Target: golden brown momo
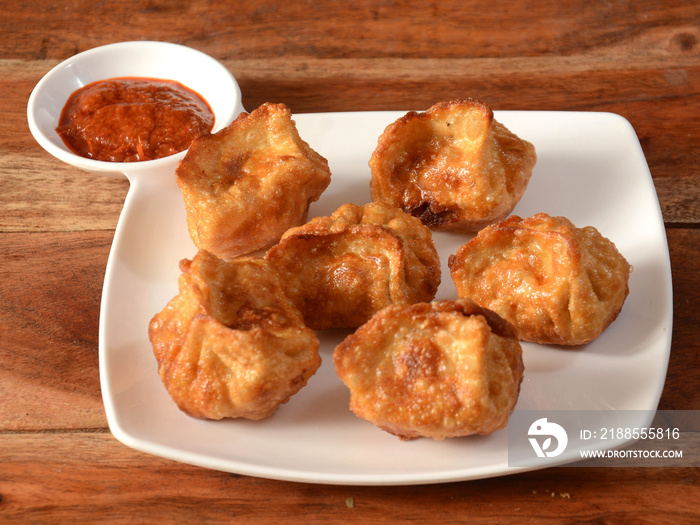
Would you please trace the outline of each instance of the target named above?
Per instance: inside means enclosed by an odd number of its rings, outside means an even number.
[[[600,335],[608,325],[616,319],[628,294],[628,283],[631,267],[612,242],[603,236],[593,227],[577,228],[566,218],[539,213],[525,220],[515,215],[478,233],[472,240],[459,248],[449,260],[450,271],[460,297],[469,297],[479,304],[496,312],[514,325],[521,340],[547,344],[580,345],[589,342]]]
[[[291,117],[291,111],[283,104],[266,103],[249,114],[243,113],[228,127],[214,134],[204,135],[195,141],[177,168],[176,177],[184,198],[187,215],[188,230],[195,245],[227,260],[273,245],[288,228],[305,222],[310,204],[318,199],[330,182],[331,175],[327,161],[302,140]]]
[[[429,230],[417,219],[397,209],[382,203],[370,203],[364,206],[346,204],[337,209],[330,217],[316,217],[304,225],[287,231],[280,242],[269,250],[266,257],[281,275],[288,295],[302,313],[308,326],[315,329],[338,328],[354,328],[368,320],[376,311],[390,304],[409,303],[431,300],[435,296],[441,278],[439,257]]]
[[[467,232],[475,231],[508,215],[520,200],[529,182],[536,159],[535,146],[518,137],[494,119],[492,109],[480,102],[468,99],[437,103],[423,113],[410,112],[387,127],[381,136],[369,162],[371,170],[371,194],[373,200],[389,203],[415,216],[432,229]]]
[[[383,309],[336,348],[333,356],[336,372],[351,392],[350,408],[358,416],[403,439],[427,437],[437,440],[474,434],[489,434],[506,426],[510,410],[516,405],[523,376],[522,351],[513,327],[493,313],[466,299],[462,300],[392,306]]]
[[[204,251],[199,251],[193,260],[182,260],[178,293],[161,312],[154,316],[149,327],[149,335],[158,364],[160,377],[168,391],[181,410],[194,417],[211,419],[232,418],[262,419],[272,415],[278,407],[303,387],[320,366],[319,341],[315,333],[304,326],[302,317],[284,294],[278,277],[264,258],[256,257],[242,257],[227,263]]]

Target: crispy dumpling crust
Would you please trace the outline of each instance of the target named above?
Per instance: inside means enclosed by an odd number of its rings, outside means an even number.
[[[470,99],[439,102],[424,112],[410,112],[388,126],[378,140],[378,144],[370,159],[372,199],[393,205],[415,216],[432,229],[466,232],[476,231],[507,216],[512,211],[523,195],[529,182],[536,159],[535,149],[532,144],[518,137],[493,118],[493,112],[486,104]]]
[[[416,219],[400,210],[381,203],[370,203],[362,206],[349,203],[340,207],[330,216],[316,217],[304,225],[287,231],[279,243],[267,252],[266,257],[282,276],[287,294],[302,313],[307,326],[315,329],[338,328],[355,328],[369,319],[375,312],[390,304],[412,303],[433,300],[440,282],[440,261],[429,230]]]
[[[309,205],[318,199],[330,182],[331,174],[327,161],[300,138],[289,108],[283,104],[265,103],[249,114],[243,113],[226,128],[214,134],[204,135],[194,142],[176,170],[176,178],[184,198],[187,215],[188,230],[195,245],[227,260],[268,247],[277,242],[286,229],[306,222]]]
[[[544,213],[523,219],[515,215],[478,233],[471,241],[462,246],[449,259],[450,272],[460,297],[469,297],[479,304],[496,312],[515,326],[521,340],[547,344],[570,345],[582,345],[598,337],[617,317],[629,292],[628,284],[631,266],[617,249],[613,242],[603,236],[593,227],[578,228],[564,217],[552,217]]]
[[[208,419],[243,418],[258,420],[272,415],[278,407],[304,386],[320,365],[319,341],[314,331],[304,326],[301,315],[284,294],[279,278],[263,257],[242,257],[227,263],[204,251],[199,251],[193,260],[182,260],[179,293],[150,322],[149,333],[162,381],[179,408],[191,416]]]
[[[335,350],[333,356],[336,372],[351,392],[350,408],[358,416],[403,439],[427,437],[437,440],[475,434],[489,434],[506,426],[510,410],[516,405],[524,372],[521,347],[512,326],[492,312],[465,298],[464,300],[388,306],[343,341]]]

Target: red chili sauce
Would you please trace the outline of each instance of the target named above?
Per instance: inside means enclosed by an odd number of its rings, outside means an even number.
[[[168,156],[188,148],[195,138],[212,130],[214,122],[214,115],[207,102],[196,93],[176,81],[144,78],[114,78],[89,84],[72,93],[64,107],[56,130],[64,142],[72,151],[81,156],[102,161],[125,162],[150,160]]]

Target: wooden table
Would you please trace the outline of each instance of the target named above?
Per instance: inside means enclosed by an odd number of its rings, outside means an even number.
[[[52,66],[80,51],[112,42],[143,39],[173,41],[199,49],[222,61],[238,77],[246,109],[268,101],[287,103],[295,113],[326,111],[420,109],[440,100],[469,96],[485,101],[494,109],[619,112],[635,126],[653,176],[665,221],[673,274],[674,329],[668,374],[659,409],[700,410],[700,292],[700,89],[700,9],[694,0],[584,1],[537,2],[513,1],[369,2],[189,1],[36,2],[2,2],[0,61],[0,441],[0,521],[54,522],[93,521],[134,522],[157,520],[177,521],[324,522],[428,522],[439,516],[439,522],[577,522],[692,523],[700,519],[700,492],[696,468],[556,468],[484,480],[424,486],[390,487],[327,486],[266,480],[198,468],[137,452],[114,440],[107,426],[98,377],[98,319],[104,270],[118,217],[129,184],[126,180],[90,178],[50,157],[34,140],[27,127],[26,102],[33,87]]]

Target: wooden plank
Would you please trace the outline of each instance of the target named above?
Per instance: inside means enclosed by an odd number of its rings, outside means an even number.
[[[31,232],[95,230],[114,230],[129,187],[127,179],[116,179],[88,174],[65,165],[39,150],[36,146],[30,156],[4,155],[0,152],[0,171],[3,175],[3,189],[0,195],[0,232]],[[648,160],[652,174],[656,173],[654,180],[664,220],[668,224],[680,226],[692,226],[700,223],[700,170],[695,174],[670,174],[671,165],[654,165]],[[697,154],[689,148],[685,154],[675,160],[685,165],[691,164],[686,157]]]
[[[62,163],[41,150],[38,145],[27,155],[0,153],[0,172],[3,178],[3,188],[0,194],[0,232],[30,232],[96,230],[114,230],[129,187],[126,177],[121,179],[92,174],[78,170]]]
[[[697,509],[697,468],[557,468],[497,478],[458,483],[401,487],[356,487],[288,483],[241,476],[183,465],[128,449],[106,433],[71,433],[46,434],[7,433],[0,436],[0,520],[27,522],[91,522],[107,520],[112,523],[154,522],[181,523],[218,521],[285,524],[290,523],[383,523],[431,522],[436,516],[435,502],[440,502],[440,523],[489,523],[518,521],[532,523],[560,522],[666,524],[693,523]]]
[[[697,319],[700,308],[700,297],[697,292],[700,287],[700,229],[671,228],[667,230],[673,285],[673,302],[674,310],[671,354],[667,376],[659,407],[663,410],[698,410],[700,406],[700,342],[700,324]]]
[[[97,344],[101,291],[107,257],[113,232],[84,232],[77,234],[57,233],[38,234],[0,234],[0,404],[0,430],[39,430],[77,428],[104,428],[106,424],[99,383]]]
[[[100,396],[97,351],[99,304],[104,270],[112,236],[111,232],[0,234],[0,323],[3,343],[0,347],[0,400],[0,430],[104,427],[105,423]],[[667,231],[672,265],[674,292],[674,329],[671,359],[660,408],[692,410],[700,406],[700,326],[697,322],[700,300],[696,293],[700,271],[700,229],[673,229]]]
[[[689,175],[680,173],[675,176],[655,178],[655,186],[662,210],[664,221],[667,225],[679,226],[697,226],[700,215],[700,178],[697,174]]]
[[[88,8],[81,4],[56,4],[46,0],[38,0],[29,11],[18,4],[5,6],[3,34],[12,35],[3,45],[0,58],[61,58],[112,40],[138,40],[149,34],[149,38],[179,42],[219,55],[254,57],[290,56],[325,57],[434,57],[568,55],[583,51],[627,47],[644,51],[659,41],[659,36],[674,30],[669,44],[680,52],[691,52],[698,43],[698,8],[696,3],[687,0],[671,3],[660,0],[641,0],[637,2],[583,2],[571,0],[548,4],[494,0],[486,7],[477,0],[446,0],[429,4],[400,0],[384,3],[362,0],[350,3],[322,1],[311,4],[265,0],[236,4],[235,9],[224,0],[195,3],[180,0],[166,3],[145,3],[134,0],[93,4]],[[94,29],[95,19],[101,21],[99,32]]]
[[[608,55],[492,59],[319,59],[293,58],[260,60],[236,59],[225,62],[238,77],[249,110],[266,101],[286,102],[295,112],[353,110],[423,109],[438,100],[468,96],[485,100],[496,109],[612,111],[628,118],[636,130],[657,185],[664,218],[670,223],[688,225],[700,223],[697,197],[700,192],[700,150],[694,142],[700,131],[699,119],[688,119],[688,108],[700,104],[700,94],[692,87],[700,83],[700,55],[668,55],[658,52],[630,56],[626,62]],[[0,100],[0,111],[9,117],[0,123],[0,168],[5,186],[0,194],[0,231],[45,231],[114,228],[129,182],[91,175],[64,165],[44,152],[29,134],[25,115],[14,108],[25,103],[34,84],[56,61],[32,61],[0,60],[0,83],[9,95]],[[355,70],[363,70],[361,78],[349,73]]]

